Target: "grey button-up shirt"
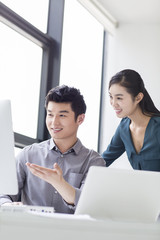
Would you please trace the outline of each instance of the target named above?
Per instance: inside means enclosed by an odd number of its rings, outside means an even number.
[[[52,139],[39,143],[36,143],[26,147],[22,150],[16,158],[19,190],[19,194],[12,196],[8,196],[0,195],[0,204],[11,201],[17,201],[21,200],[24,204],[29,205],[46,206],[50,206],[54,207],[56,212],[63,213],[74,213],[77,204],[85,181],[86,176],[90,166],[106,166],[105,162],[101,156],[96,152],[94,150],[90,150],[83,146],[79,138],[74,146],[65,153],[62,154],[55,145]],[[32,174],[26,166],[26,162],[32,163],[48,168],[53,168],[53,164],[56,163],[60,166],[63,172],[63,176],[66,181],[75,188],[76,194],[74,206],[66,203],[61,196],[52,185],[37,177]]]

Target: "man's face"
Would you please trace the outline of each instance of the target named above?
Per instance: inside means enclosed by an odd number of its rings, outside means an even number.
[[[84,114],[78,116],[77,120],[75,120],[75,113],[72,111],[70,103],[58,103],[51,101],[48,104],[47,108],[46,125],[49,132],[51,136],[54,139],[55,143],[57,139],[57,141],[60,139],[70,141],[72,141],[77,138],[77,134],[78,126],[82,123],[81,118]]]

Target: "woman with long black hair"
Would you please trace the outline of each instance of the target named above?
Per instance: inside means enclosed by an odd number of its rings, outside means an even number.
[[[155,106],[144,85],[144,83],[140,75],[135,71],[130,69],[126,69],[119,72],[112,77],[109,83],[109,90],[110,102],[117,116],[122,119],[109,145],[102,155],[106,162],[106,166],[110,165],[126,151],[128,158],[133,169],[145,170],[154,171],[160,171],[160,112]]]

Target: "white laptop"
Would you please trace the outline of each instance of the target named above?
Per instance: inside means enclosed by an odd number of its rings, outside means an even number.
[[[141,222],[156,222],[160,213],[160,172],[156,172],[136,170],[127,170],[92,166],[89,170],[84,187],[81,194],[75,213],[76,214],[81,214],[89,215],[94,218],[118,220],[122,221]]]
[[[11,104],[10,100],[0,100],[0,194],[8,194],[12,195],[17,194],[18,190],[17,176],[16,173],[16,165],[14,151],[14,135],[12,127],[12,119],[11,108]]]

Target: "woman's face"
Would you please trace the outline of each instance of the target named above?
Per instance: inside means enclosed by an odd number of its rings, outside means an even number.
[[[139,101],[133,98],[126,90],[126,88],[121,86],[122,85],[117,84],[112,84],[109,90],[110,102],[110,103],[115,111],[116,115],[120,118],[129,117],[136,113],[137,108],[141,108],[139,106]]]

